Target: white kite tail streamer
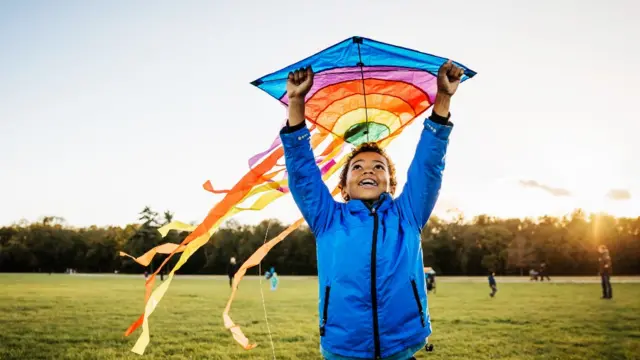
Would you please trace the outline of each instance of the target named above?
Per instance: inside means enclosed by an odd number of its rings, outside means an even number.
[[[270,340],[272,351],[273,359],[276,360],[275,348],[269,324],[267,315],[266,304],[263,291],[262,274],[261,266],[262,260],[259,263],[259,269],[258,271],[260,292],[261,294],[265,320]],[[268,232],[272,221],[268,221],[267,227],[263,244],[266,243],[268,236]]]

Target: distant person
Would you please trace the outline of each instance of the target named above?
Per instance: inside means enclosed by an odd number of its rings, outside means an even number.
[[[612,299],[612,289],[610,281],[610,277],[612,273],[612,264],[608,248],[603,245],[598,246],[599,258],[599,273],[601,277],[601,282],[603,294],[601,299]]]
[[[270,280],[271,286],[271,290],[274,291],[276,290],[278,285],[279,279],[274,267],[271,267],[270,270],[265,273],[265,279]]]
[[[233,279],[235,275],[238,270],[238,265],[236,262],[236,261],[235,257],[231,257],[230,260],[228,267],[229,285],[231,287],[232,287]]]
[[[549,282],[550,280],[550,279],[547,272],[548,270],[546,262],[542,262],[540,265],[539,275],[540,279],[540,281],[544,281],[545,276]]]
[[[492,291],[490,294],[491,297],[494,297],[497,291],[497,284],[495,278],[495,273],[493,272],[491,272],[488,277],[488,279],[489,285],[492,290]]]
[[[424,268],[426,287],[427,285],[427,292],[433,291],[435,295],[436,291],[436,281],[435,277],[436,273],[431,267],[426,267]]]

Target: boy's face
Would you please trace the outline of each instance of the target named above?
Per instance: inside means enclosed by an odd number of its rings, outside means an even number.
[[[362,152],[355,156],[351,161],[347,172],[346,185],[342,190],[343,196],[347,194],[349,199],[370,200],[377,200],[383,192],[388,192],[390,180],[389,168],[387,160],[383,155],[373,152]]]

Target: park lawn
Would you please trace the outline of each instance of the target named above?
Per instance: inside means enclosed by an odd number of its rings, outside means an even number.
[[[259,346],[251,351],[244,351],[224,328],[221,315],[229,294],[228,282],[221,277],[176,278],[150,319],[151,342],[142,358],[129,351],[142,331],[123,337],[124,330],[143,312],[143,278],[127,276],[40,275],[0,274],[0,359],[269,359],[273,357],[257,278],[247,278],[241,284],[231,315],[250,339],[258,342]],[[640,284],[613,284],[614,300],[600,300],[600,284],[538,283],[500,283],[496,298],[490,298],[488,285],[484,283],[438,282],[437,294],[428,296],[434,334],[430,339],[436,350],[431,353],[421,352],[416,357],[421,359],[640,359]],[[284,276],[277,292],[270,292],[267,281],[262,281],[269,325],[277,359],[319,359],[318,345],[317,283],[314,278],[288,278]]]

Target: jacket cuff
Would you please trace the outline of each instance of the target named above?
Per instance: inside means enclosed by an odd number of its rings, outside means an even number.
[[[288,119],[286,123],[281,132],[289,133],[294,132],[301,129],[301,128],[306,127],[306,121],[304,121],[299,124],[294,126],[290,126],[289,123]]]
[[[452,125],[449,120],[451,116],[451,113],[449,112],[446,117],[441,116],[436,113],[434,112],[436,111],[432,111],[432,113],[429,119],[438,124],[445,125]]]
[[[428,131],[434,134],[435,137],[442,140],[448,140],[448,139],[453,128],[453,124],[449,121],[447,125],[445,125],[435,122],[433,119],[429,118],[423,122],[424,127],[424,131]]]
[[[300,146],[304,144],[309,144],[310,132],[308,128],[304,122],[300,124],[293,127],[286,126],[281,129],[280,133],[280,137],[284,148]]]

